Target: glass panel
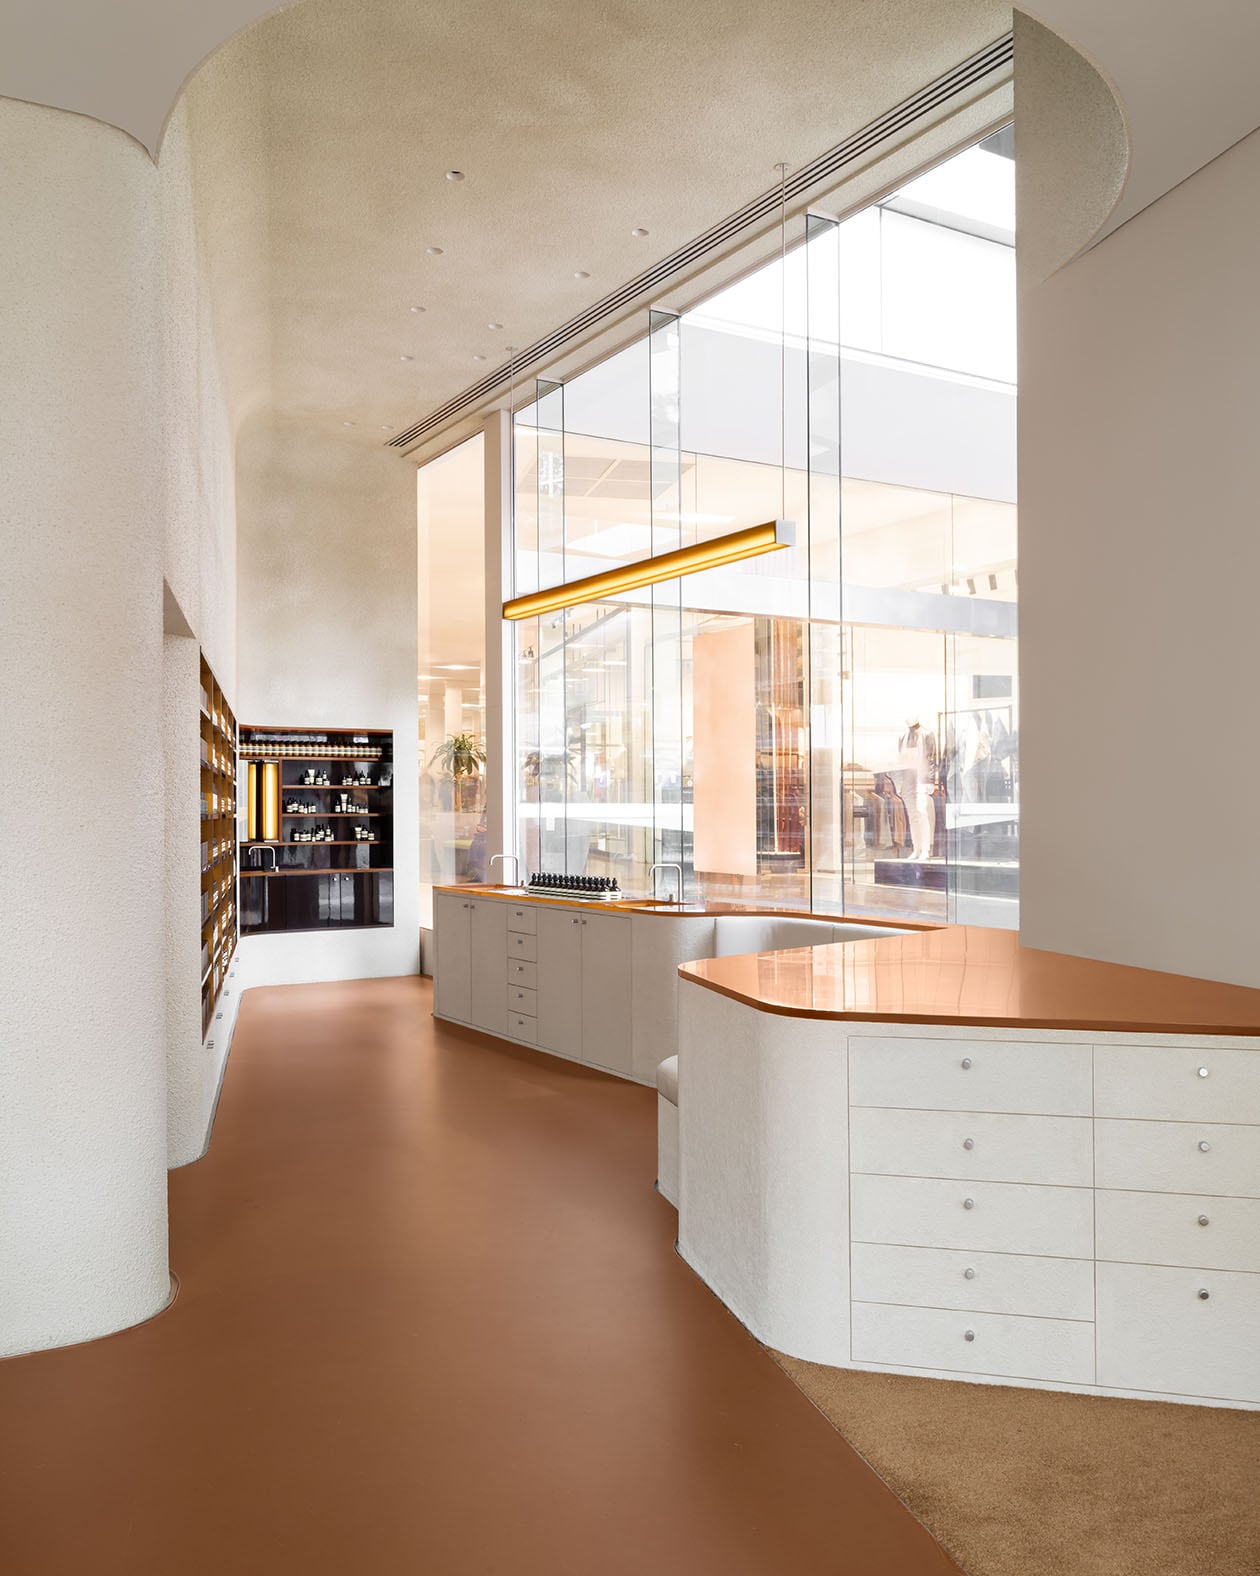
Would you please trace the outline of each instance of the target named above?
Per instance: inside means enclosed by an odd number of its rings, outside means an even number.
[[[432,885],[483,881],[486,873],[484,761],[484,442],[480,434],[418,470],[418,550],[419,828],[422,925],[431,924]]]
[[[532,827],[533,867],[616,874],[626,890],[647,892],[652,862],[682,864],[688,892],[793,907],[1014,924],[1018,836],[1012,164],[992,138],[841,224],[814,216],[791,227],[784,254],[681,317],[652,312],[646,337],[566,385],[540,382],[536,405],[517,419],[517,590],[584,575],[783,516],[796,522],[796,547],[569,612],[517,630],[521,824]]]

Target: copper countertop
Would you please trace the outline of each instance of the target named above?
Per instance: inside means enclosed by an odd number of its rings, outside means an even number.
[[[1260,1035],[1260,990],[1102,962],[1023,947],[1013,931],[958,926],[905,935],[754,955],[714,958],[680,966],[680,977],[766,1012],[811,1018],[937,1025],[1174,1034]]]
[[[916,920],[859,914],[830,914],[757,903],[742,904],[730,901],[675,901],[625,896],[615,900],[555,897],[521,887],[496,884],[436,885],[433,891],[466,897],[491,898],[573,908],[587,912],[591,910],[679,917],[715,917],[721,915],[815,920],[835,924],[860,924],[872,927],[925,931],[936,927]]]

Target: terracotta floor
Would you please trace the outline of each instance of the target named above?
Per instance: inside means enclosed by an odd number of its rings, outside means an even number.
[[[333,1573],[360,1576],[915,1576],[956,1571],[935,1543],[672,1251],[675,1216],[653,1190],[655,1098],[649,1091],[432,1022],[428,982],[407,979],[252,991],[245,997],[209,1156],[171,1176],[172,1263],[183,1283],[175,1306],[147,1325],[91,1345],[0,1362],[0,1567],[7,1576]]]

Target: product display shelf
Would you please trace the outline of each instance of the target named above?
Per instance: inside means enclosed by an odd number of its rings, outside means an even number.
[[[211,1023],[235,947],[238,933],[236,871],[236,722],[218,683],[203,654],[200,660],[200,808],[201,830],[201,1008],[203,1036]]]
[[[241,729],[241,753],[248,766],[246,832],[241,851],[241,924],[243,933],[390,926],[393,921],[392,793],[393,733],[367,729],[311,729],[247,727]],[[358,838],[345,836],[356,824],[372,831],[372,837]],[[312,833],[326,827],[333,835],[316,839]],[[304,782],[306,775],[327,777],[327,782]],[[366,775],[368,782],[340,780]]]

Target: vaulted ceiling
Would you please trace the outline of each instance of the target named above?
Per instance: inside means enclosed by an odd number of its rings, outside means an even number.
[[[549,0],[528,7],[476,0],[305,0],[281,9],[259,0],[8,0],[0,45],[0,93],[98,116],[155,149],[177,99],[161,162],[186,158],[228,323],[236,324],[244,408],[374,441],[454,395],[516,346],[547,332],[772,185],[777,160],[796,168],[1007,29],[1011,11],[993,0],[610,0]],[[1207,0],[1192,9],[1170,0],[1043,0],[1035,14],[1089,54],[1119,93],[1132,145],[1129,181],[1112,221],[1117,223],[1253,127],[1257,117],[1248,69],[1260,51],[1260,8],[1251,0]]]

